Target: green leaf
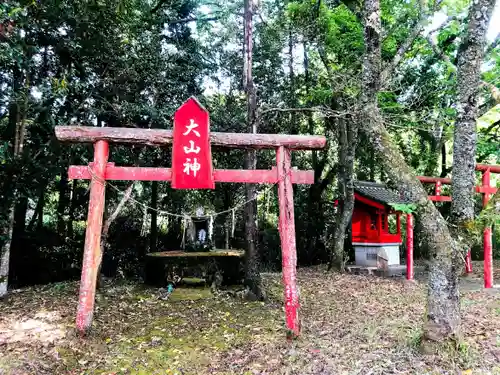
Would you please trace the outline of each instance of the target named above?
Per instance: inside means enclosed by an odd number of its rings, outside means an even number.
[[[13,9],[8,13],[8,17],[12,17],[16,14],[24,10],[24,8],[18,7]]]
[[[402,204],[390,203],[390,205],[394,210],[402,212],[408,214],[410,214],[416,211],[417,207],[417,205],[415,204]]]

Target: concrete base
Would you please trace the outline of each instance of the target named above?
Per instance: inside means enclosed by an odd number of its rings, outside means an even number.
[[[373,243],[353,243],[355,251],[355,265],[363,267],[375,267],[379,266],[380,258],[385,259],[385,262],[390,266],[396,266],[400,265],[399,243],[383,243],[379,244]]]
[[[376,267],[363,266],[351,265],[346,265],[346,271],[353,274],[360,275],[372,275],[382,277],[401,277],[406,275],[406,265],[394,265],[390,266],[386,269],[380,269]],[[425,267],[414,266],[414,274],[420,273],[425,271]]]

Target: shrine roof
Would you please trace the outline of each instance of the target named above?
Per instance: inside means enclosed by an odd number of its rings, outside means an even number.
[[[388,205],[391,204],[408,204],[412,202],[409,199],[403,196],[396,191],[388,187],[384,184],[366,181],[354,181],[354,191],[359,194],[371,200]]]

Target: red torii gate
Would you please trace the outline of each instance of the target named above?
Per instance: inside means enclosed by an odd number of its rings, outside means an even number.
[[[482,176],[481,185],[475,187],[475,192],[483,194],[483,208],[487,206],[491,196],[497,192],[497,188],[491,186],[491,173],[500,173],[500,165],[477,164],[475,170],[481,172]],[[485,228],[483,235],[484,271],[484,288],[493,288],[493,260],[492,237],[492,228]],[[451,202],[452,196],[442,196],[441,191],[442,185],[451,185],[452,181],[451,178],[432,177],[422,176],[417,177],[423,183],[430,183],[434,184],[434,195],[428,195],[429,200],[436,202]],[[412,280],[414,275],[413,268],[413,218],[411,214],[407,214],[407,224],[406,228],[407,234],[406,238],[407,260],[407,279]],[[472,273],[471,254],[469,250],[466,257],[465,268],[465,273]]]
[[[100,242],[105,201],[105,180],[170,181],[176,179],[177,188],[197,188],[196,182],[179,177],[179,166],[183,165],[177,152],[176,140],[179,136],[180,121],[185,121],[194,110],[194,116],[200,124],[200,145],[209,147],[201,150],[202,157],[198,162],[209,161],[211,171],[211,160],[210,145],[220,147],[262,149],[276,149],[276,166],[269,170],[213,170],[203,182],[206,189],[214,182],[264,183],[278,183],[279,213],[279,227],[281,242],[286,321],[289,336],[294,337],[300,333],[299,310],[299,297],[296,282],[296,246],[294,221],[293,184],[314,184],[314,170],[303,171],[292,168],[290,151],[322,149],[327,144],[324,136],[233,133],[209,133],[208,124],[208,112],[192,97],[179,109],[174,118],[174,130],[72,126],[56,126],[55,131],[57,139],[66,142],[94,144],[94,162],[86,166],[70,166],[68,173],[70,179],[90,179],[90,196],[76,324],[77,330],[84,335],[91,327],[94,307],[97,271],[101,256]],[[108,161],[109,153],[109,143],[134,144],[154,146],[172,146],[174,151],[172,168],[118,167]],[[193,152],[197,154],[198,146],[191,143],[191,147],[184,148],[185,153]]]

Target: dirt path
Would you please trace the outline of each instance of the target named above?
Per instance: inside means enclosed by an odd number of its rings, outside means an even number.
[[[465,340],[458,353],[444,351],[438,356],[421,356],[417,350],[425,307],[425,283],[407,284],[403,280],[347,275],[326,274],[322,269],[299,269],[298,281],[301,289],[303,331],[300,339],[290,345],[284,339],[281,274],[264,274],[270,297],[268,303],[247,303],[230,298],[215,297],[206,289],[187,288],[175,290],[169,301],[158,300],[156,290],[133,284],[109,285],[98,295],[95,326],[92,336],[86,339],[77,338],[74,334],[77,284],[69,283],[29,289],[12,295],[8,301],[0,303],[0,374],[197,374],[364,374],[456,374],[468,370],[465,374],[500,374],[500,293],[481,290],[464,290],[462,300]],[[462,282],[474,289],[479,285],[473,278]]]

